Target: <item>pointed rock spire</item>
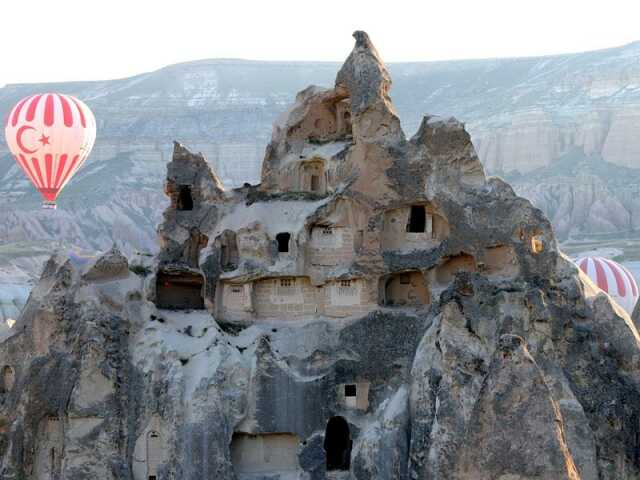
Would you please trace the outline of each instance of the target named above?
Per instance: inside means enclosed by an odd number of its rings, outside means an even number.
[[[366,32],[357,30],[353,35],[356,40],[354,48],[337,75],[336,80],[336,90],[346,90],[351,100],[351,112],[353,119],[354,139],[368,141],[379,139],[396,141],[404,138],[398,117],[388,94],[391,86],[391,78],[380,56]]]
[[[361,113],[380,100],[388,101],[390,109],[393,109],[388,96],[388,92],[391,86],[391,78],[381,58],[366,32],[357,30],[353,35],[356,40],[354,48],[337,75],[336,86],[346,87],[350,94],[352,113],[354,115]]]
[[[197,189],[201,189],[204,194],[209,195],[213,194],[214,197],[222,197],[224,190],[223,183],[207,162],[202,153],[193,153],[186,147],[180,143],[174,141],[174,147],[172,161],[167,164],[167,184],[184,185],[189,185]]]

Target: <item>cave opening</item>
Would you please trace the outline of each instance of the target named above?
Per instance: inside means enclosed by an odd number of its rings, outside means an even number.
[[[357,393],[357,388],[355,384],[346,384],[345,387],[345,397],[356,397]]]
[[[337,470],[346,471],[350,469],[352,442],[350,431],[347,421],[342,416],[336,416],[329,419],[326,429],[324,443],[324,447],[326,454],[326,467],[327,471],[333,471]]]
[[[357,408],[357,388],[356,384],[345,384],[344,389],[345,403],[347,407],[353,408]]]
[[[289,246],[291,235],[290,233],[286,232],[281,232],[276,235],[276,239],[278,246],[278,252],[281,253],[288,253],[289,251]]]
[[[415,307],[430,304],[430,292],[428,284],[422,272],[418,271],[409,271],[382,277],[380,281],[380,305],[390,307],[397,307],[408,306]]]
[[[407,226],[407,232],[414,233],[424,233],[426,230],[426,211],[424,205],[412,205],[410,211],[409,220]]]
[[[193,210],[193,198],[191,188],[191,186],[187,185],[180,185],[179,189],[179,193],[177,203],[177,210],[182,211],[188,211]]]

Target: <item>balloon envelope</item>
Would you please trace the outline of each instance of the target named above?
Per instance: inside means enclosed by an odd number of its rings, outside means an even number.
[[[86,160],[94,144],[96,135],[96,121],[90,109],[81,101],[71,96],[51,93],[30,96],[19,101],[11,111],[8,117],[5,132],[7,143],[19,166],[49,204],[53,204],[60,192]]]
[[[580,269],[589,276],[594,283],[602,290],[609,294],[613,299],[631,315],[638,300],[639,295],[638,286],[635,279],[629,270],[623,266],[611,260],[596,256],[580,258],[576,262]]]

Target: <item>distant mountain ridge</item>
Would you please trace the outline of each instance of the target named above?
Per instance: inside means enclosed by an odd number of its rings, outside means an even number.
[[[257,181],[264,150],[270,138],[272,121],[288,107],[293,94],[311,84],[332,86],[339,63],[324,62],[270,62],[227,59],[186,62],[128,78],[107,81],[12,85],[0,88],[0,115],[4,117],[18,99],[37,91],[55,91],[77,95],[92,108],[98,121],[98,140],[89,161],[62,193],[57,212],[40,211],[38,196],[24,178],[8,152],[3,139],[0,143],[0,196],[4,207],[0,213],[0,237],[3,245],[36,244],[40,250],[55,241],[91,250],[108,248],[116,241],[126,252],[156,250],[155,228],[166,203],[161,187],[174,138],[204,154],[228,187]],[[519,193],[525,194],[550,215],[560,238],[603,232],[626,232],[640,228],[640,181],[632,172],[639,168],[640,144],[640,41],[621,47],[591,52],[546,57],[389,64],[394,83],[391,93],[408,137],[415,132],[423,114],[452,115],[465,122],[488,172],[508,177]],[[572,156],[571,170],[561,175],[554,166],[568,155]],[[0,252],[0,264],[12,264],[17,256]],[[547,169],[550,173],[541,184],[539,174]],[[607,168],[590,168],[595,159]]]

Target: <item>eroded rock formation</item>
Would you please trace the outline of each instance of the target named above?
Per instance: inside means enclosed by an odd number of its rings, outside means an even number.
[[[549,220],[501,179],[486,178],[464,125],[454,120],[426,116],[413,138],[406,139],[390,99],[391,78],[366,33],[355,32],[356,46],[337,76],[334,89],[310,87],[299,94],[293,107],[277,122],[265,155],[261,184],[226,190],[202,157],[176,142],[164,189],[171,201],[159,230],[161,253],[147,264],[131,264],[115,249],[89,265],[78,265],[61,256],[52,256],[19,321],[0,343],[2,390],[0,394],[0,476],[7,479],[310,479],[545,479],[626,480],[640,478],[640,337],[629,316],[596,289],[558,249]]]

